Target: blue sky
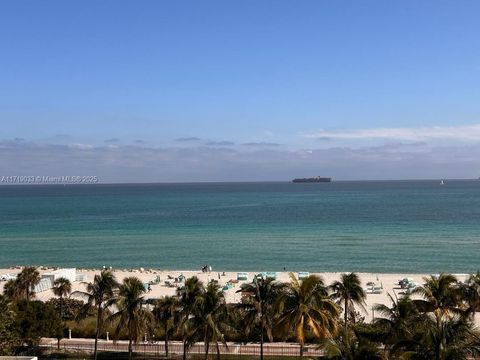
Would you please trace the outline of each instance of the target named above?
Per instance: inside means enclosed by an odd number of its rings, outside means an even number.
[[[13,1],[0,3],[0,175],[24,175],[93,174],[108,182],[145,181],[288,180],[292,177],[323,174],[345,179],[476,177],[480,175],[480,26],[480,3],[476,1],[416,1],[406,2],[364,1],[81,1]]]

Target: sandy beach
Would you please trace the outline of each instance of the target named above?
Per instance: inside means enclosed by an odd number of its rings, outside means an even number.
[[[145,298],[158,298],[167,295],[174,295],[177,289],[175,279],[182,275],[186,277],[196,276],[205,283],[211,280],[217,280],[221,286],[233,280],[233,287],[225,291],[226,300],[231,303],[240,301],[241,296],[237,291],[243,283],[252,281],[254,275],[262,272],[247,272],[249,280],[237,281],[237,272],[224,272],[220,270],[209,272],[187,270],[183,271],[174,270],[141,269],[124,270],[113,269],[115,275],[119,281],[130,276],[136,276],[145,283],[154,282],[150,286],[151,290],[145,294]],[[367,293],[366,306],[366,313],[360,310],[361,314],[365,317],[365,321],[370,322],[375,314],[371,313],[374,304],[391,304],[388,294],[400,296],[406,291],[397,284],[400,279],[409,278],[419,285],[423,284],[423,278],[431,274],[387,273],[358,273],[365,291],[371,288],[368,283],[375,283],[383,288],[377,293]],[[77,274],[85,275],[85,282],[73,282],[72,287],[72,297],[78,297],[77,291],[85,291],[86,282],[92,281],[95,274],[101,270],[87,269],[77,269]],[[327,285],[340,278],[341,273],[337,272],[311,273],[321,276]],[[37,299],[44,301],[54,297],[52,290],[46,290],[36,294]],[[277,272],[277,281],[284,282],[289,282],[289,271],[284,272]],[[0,275],[9,274],[15,274],[21,271],[20,267],[19,268],[0,269]],[[467,280],[468,274],[456,274],[459,281]],[[54,269],[41,267],[39,270],[41,274],[51,271]],[[4,281],[0,281],[0,293],[3,292]],[[160,276],[160,282],[155,284],[156,278]],[[169,282],[173,286],[168,286],[165,282]],[[296,277],[299,273],[294,273]]]

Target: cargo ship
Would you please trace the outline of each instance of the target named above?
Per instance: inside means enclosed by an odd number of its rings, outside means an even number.
[[[333,178],[329,177],[325,177],[317,176],[316,177],[306,178],[296,178],[291,181],[294,183],[308,183],[327,182],[331,182]]]

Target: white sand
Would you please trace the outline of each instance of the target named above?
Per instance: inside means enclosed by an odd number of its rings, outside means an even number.
[[[200,271],[154,270],[143,270],[138,269],[134,270],[113,270],[118,281],[122,281],[125,277],[132,276],[136,276],[144,282],[154,281],[158,275],[161,280],[160,284],[151,285],[151,291],[146,294],[145,298],[157,298],[166,295],[175,295],[176,287],[166,287],[165,281],[175,282],[173,280],[168,280],[168,276],[175,278],[182,274],[186,277],[196,276],[201,280],[206,283],[211,279],[218,280],[221,287],[230,280],[237,278],[237,272],[226,272],[220,271],[220,280],[218,276],[219,271],[212,271],[212,273],[204,273]],[[383,284],[383,290],[381,294],[368,294],[366,301],[366,313],[362,313],[366,321],[371,321],[373,316],[371,309],[374,304],[385,304],[390,306],[391,304],[387,294],[400,296],[404,291],[397,284],[399,279],[410,278],[419,285],[423,284],[423,278],[429,274],[414,274],[358,273],[364,288],[367,289],[367,282],[374,282]],[[236,292],[244,281],[241,281],[225,292],[227,302],[236,302],[240,301],[241,295]],[[326,284],[329,285],[334,281],[339,279],[341,273],[315,273],[323,278]],[[92,281],[95,274],[100,272],[100,270],[85,269],[77,269],[77,274],[85,274],[87,283]],[[36,294],[37,299],[44,300],[48,300],[54,296],[51,290],[47,290]],[[277,272],[277,280],[283,282],[289,281],[289,272]],[[85,283],[75,282],[72,287],[72,292],[85,290]],[[0,269],[0,275],[7,274],[15,274],[21,271],[21,269],[14,269]],[[469,274],[457,274],[458,280],[465,281]],[[249,282],[257,272],[248,272]],[[51,271],[52,269],[40,269],[40,273]],[[4,280],[0,284],[0,294],[3,290]]]

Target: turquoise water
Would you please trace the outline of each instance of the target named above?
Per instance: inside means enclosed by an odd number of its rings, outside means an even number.
[[[283,270],[333,271],[406,272],[471,272],[480,268],[480,181],[448,181],[441,187],[437,181],[361,181],[311,184],[271,183],[165,184],[143,185],[0,186],[0,267],[25,264],[89,267],[111,266],[120,268],[145,267],[176,269],[196,269],[207,263],[220,270]]]

